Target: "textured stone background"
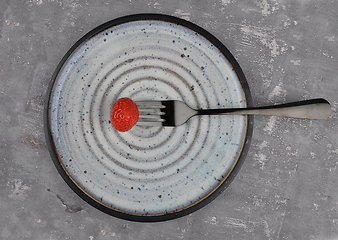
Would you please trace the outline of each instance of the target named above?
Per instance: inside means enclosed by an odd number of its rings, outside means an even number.
[[[338,136],[337,132],[338,80],[338,2],[326,0],[244,0],[153,0],[94,1],[84,0],[1,0],[0,5],[0,222],[0,239],[6,240],[29,239],[43,240],[52,239],[86,239],[90,240],[127,239],[189,239],[193,240],[212,239],[305,239],[328,240],[338,239]],[[242,67],[251,89],[254,102],[256,106],[320,97],[325,97],[332,105],[332,114],[326,121],[316,121],[256,116],[253,139],[247,159],[237,177],[223,194],[203,209],[180,219],[159,223],[135,223],[114,218],[98,211],[79,198],[63,181],[53,164],[46,146],[43,130],[43,110],[47,88],[55,67],[70,47],[84,34],[106,21],[129,14],[146,12],[163,13],[189,20],[208,30],[224,43],[235,56]]]

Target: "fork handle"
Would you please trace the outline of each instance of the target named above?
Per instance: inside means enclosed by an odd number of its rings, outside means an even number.
[[[197,110],[197,115],[261,115],[280,116],[296,118],[309,119],[320,120],[328,118],[331,112],[331,107],[329,102],[324,99],[320,98],[319,99],[315,99],[300,101],[284,104],[270,106],[247,108],[219,109],[207,109]]]

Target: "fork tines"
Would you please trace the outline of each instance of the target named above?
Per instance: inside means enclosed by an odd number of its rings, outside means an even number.
[[[138,108],[139,112],[139,120],[137,124],[137,125],[156,126],[161,126],[163,121],[165,120],[161,118],[165,113],[160,110],[165,108],[165,106],[160,102],[162,101],[137,101],[136,104]]]

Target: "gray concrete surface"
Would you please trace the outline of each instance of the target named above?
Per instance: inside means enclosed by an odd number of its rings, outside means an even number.
[[[0,6],[0,240],[33,239],[79,239],[83,240],[130,239],[189,239],[193,240],[210,239],[305,239],[328,240],[338,239],[338,152],[337,115],[338,97],[337,93],[338,73],[338,2],[326,0],[311,1],[301,0],[257,0],[253,1],[225,0],[169,0],[82,1],[78,0],[1,0]],[[325,97],[332,105],[332,113],[328,120],[314,121],[259,116],[255,117],[254,135],[248,156],[238,176],[221,196],[204,208],[188,216],[167,222],[155,223],[138,223],[121,220],[107,215],[95,209],[83,201],[67,186],[54,167],[46,146],[43,130],[43,110],[47,88],[55,67],[69,48],[82,36],[95,27],[109,20],[125,15],[144,12],[163,13],[190,20],[209,31],[222,41],[236,57],[248,79],[255,106],[320,97]]]

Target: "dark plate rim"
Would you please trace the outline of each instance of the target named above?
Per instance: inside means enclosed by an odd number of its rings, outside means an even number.
[[[206,30],[193,23],[177,17],[162,14],[148,13],[143,13],[124,16],[107,22],[95,28],[86,34],[75,43],[68,51],[61,60],[54,72],[46,94],[46,100],[44,112],[44,129],[47,146],[54,164],[62,178],[75,193],[85,201],[97,209],[105,213],[118,218],[131,221],[144,222],[155,222],[166,221],[182,217],[192,213],[205,206],[211,202],[225,190],[233,180],[238,173],[243,164],[248,152],[252,138],[253,128],[253,116],[247,116],[247,128],[243,147],[240,155],[234,167],[224,182],[206,198],[187,208],[176,212],[157,216],[133,215],[117,211],[107,207],[94,200],[81,190],[71,179],[64,170],[59,160],[52,135],[49,120],[50,116],[49,111],[50,99],[55,81],[64,64],[74,51],[84,42],[90,39],[99,33],[110,27],[133,21],[148,20],[158,20],[180,25],[188,28],[202,35],[217,47],[221,51],[231,64],[235,71],[242,86],[246,99],[247,107],[252,107],[252,99],[249,87],[244,74],[239,64],[231,53],[219,40]]]

